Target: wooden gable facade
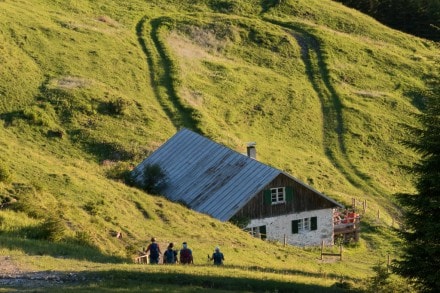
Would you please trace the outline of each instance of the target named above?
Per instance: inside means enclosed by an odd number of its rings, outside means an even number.
[[[337,204],[311,188],[303,184],[284,174],[280,174],[261,191],[257,194],[241,209],[235,214],[236,217],[253,219],[260,218],[276,217],[277,216],[308,211],[331,208],[335,208]],[[284,188],[285,196],[285,200],[278,201],[273,204],[271,189],[276,189],[278,188]]]
[[[338,203],[315,190],[287,174],[280,173],[239,210],[234,216],[236,220],[248,222],[246,229],[255,236],[264,239],[275,240],[293,245],[318,245],[323,241],[328,244],[333,244],[334,237],[333,228],[333,217],[334,209],[342,206]]]

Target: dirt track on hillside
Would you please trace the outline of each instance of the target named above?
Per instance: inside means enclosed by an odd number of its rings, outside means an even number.
[[[35,289],[61,285],[66,283],[73,285],[83,281],[77,274],[56,272],[52,271],[38,271],[40,272],[22,270],[9,256],[0,256],[0,288],[31,288]]]

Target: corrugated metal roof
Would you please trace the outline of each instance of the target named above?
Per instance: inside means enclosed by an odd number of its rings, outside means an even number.
[[[182,129],[161,146],[133,170],[133,174],[139,174],[136,180],[140,180],[144,166],[158,164],[168,177],[168,184],[162,192],[166,197],[173,201],[183,201],[191,208],[199,212],[205,213],[222,221],[227,221],[245,205],[254,196],[274,179],[278,175],[284,172],[264,164],[217,143],[187,129]],[[295,180],[292,176],[287,175]]]

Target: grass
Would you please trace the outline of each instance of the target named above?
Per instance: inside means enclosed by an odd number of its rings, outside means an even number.
[[[332,285],[345,278],[361,289],[376,263],[387,255],[398,256],[401,244],[396,232],[400,213],[392,194],[413,191],[412,176],[405,171],[419,156],[401,145],[408,135],[404,127],[417,125],[413,115],[421,110],[428,79],[438,78],[438,44],[391,30],[361,14],[331,1],[221,1],[132,1],[122,4],[117,1],[24,1],[0,1],[0,129],[0,156],[7,179],[0,183],[0,200],[18,200],[0,211],[1,255],[11,255],[14,262],[29,270],[71,272],[97,276],[78,287],[63,286],[52,290],[115,291],[133,290],[170,291],[227,290],[296,291],[339,290]],[[191,128],[240,152],[245,152],[246,142],[256,141],[259,160],[289,173],[346,205],[350,205],[352,197],[369,201],[360,243],[346,248],[344,261],[319,261],[319,249],[287,247],[254,239],[233,226],[190,211],[159,196],[152,196],[123,183],[124,175],[181,127]],[[164,248],[168,242],[189,242],[196,254],[196,267],[133,266],[132,258],[151,236],[156,236]],[[206,265],[204,256],[219,244],[225,253],[227,266],[221,270]],[[123,232],[122,241],[113,236],[116,232]],[[188,274],[182,281],[172,278]],[[144,286],[145,277],[154,284]],[[106,277],[110,272],[117,282]]]

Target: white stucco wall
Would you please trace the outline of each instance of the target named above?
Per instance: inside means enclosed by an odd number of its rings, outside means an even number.
[[[299,246],[303,246],[320,245],[323,239],[326,245],[333,245],[333,209],[323,209],[321,210],[317,210],[298,213],[274,217],[259,219],[252,219],[247,228],[266,226],[267,239],[283,242],[285,237],[288,244]],[[300,232],[297,234],[292,234],[292,221],[312,217],[317,217],[317,230],[312,231]]]

